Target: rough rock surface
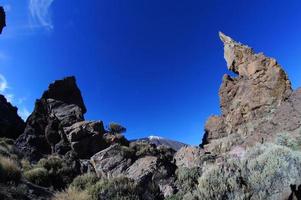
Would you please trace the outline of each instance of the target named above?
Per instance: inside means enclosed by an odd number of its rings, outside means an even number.
[[[94,155],[90,160],[96,172],[99,177],[117,177],[123,175],[128,167],[132,164],[133,160],[132,158],[133,156],[132,152],[128,152],[128,149],[118,144],[115,144],[103,150]]]
[[[176,167],[172,161],[172,156],[169,155],[172,150],[160,147],[156,148],[148,144],[139,145],[140,142],[136,141],[136,142],[131,143],[130,147],[124,146],[119,145],[121,144],[114,144],[107,148],[99,152],[92,157],[90,161],[95,169],[96,173],[100,177],[115,177],[124,176],[132,179],[140,185],[147,187],[148,183],[154,183],[159,186],[161,191],[164,196],[168,196],[173,193],[175,188],[174,183],[175,181],[173,176],[175,172]]]
[[[36,100],[34,111],[32,113],[26,121],[26,127],[24,132],[16,141],[16,146],[23,155],[33,161],[39,160],[43,155],[53,153],[57,151],[57,153],[65,153],[70,149],[68,146],[68,140],[64,132],[64,128],[72,125],[73,124],[84,120],[83,111],[86,107],[82,104],[82,98],[74,77],[69,77],[55,82],[49,86],[49,90],[45,91],[41,99]]]
[[[17,112],[17,108],[12,106],[6,99],[3,95],[0,95],[0,137],[5,137],[15,139],[24,131],[25,125],[24,121],[18,116]]]
[[[300,98],[300,89],[292,93],[291,84],[286,74],[275,59],[267,57],[261,53],[258,54],[254,53],[253,49],[247,46],[237,42],[220,32],[220,37],[224,45],[224,56],[227,63],[228,69],[237,74],[237,77],[231,77],[228,75],[224,75],[221,87],[219,93],[220,98],[221,116],[213,116],[208,119],[205,126],[205,135],[203,139],[203,144],[206,150],[216,153],[221,153],[230,151],[232,147],[239,146],[243,148],[247,146],[252,146],[258,142],[269,141],[274,139],[277,133],[285,131],[293,131],[297,129],[301,126],[300,120],[301,116],[300,109]]]
[[[47,99],[53,99],[64,102],[64,103],[69,104],[74,104],[81,108],[82,109],[82,113],[86,113],[86,107],[85,107],[81,93],[76,83],[75,77],[71,76],[72,77],[67,77],[62,80],[58,80],[49,85],[49,88],[43,93],[42,98]]]
[[[78,122],[69,127],[64,128],[64,132],[66,135],[68,139],[71,144],[71,148],[77,153],[80,158],[89,158],[95,154],[96,153],[104,149],[108,146],[106,142],[103,137],[103,135],[105,132],[102,121],[81,121],[83,122]]]
[[[202,163],[202,157],[205,153],[203,149],[196,147],[183,147],[178,151],[177,151],[174,157],[175,161],[176,164],[178,168],[181,167],[192,168],[196,167],[200,167]]]
[[[4,8],[0,6],[0,34],[1,34],[3,29],[6,25],[6,18]]]
[[[127,169],[126,174],[127,177],[132,179],[138,182],[138,183],[145,182],[146,182],[148,178],[152,178],[151,177],[157,168],[158,160],[158,158],[154,156],[147,156],[137,160]]]

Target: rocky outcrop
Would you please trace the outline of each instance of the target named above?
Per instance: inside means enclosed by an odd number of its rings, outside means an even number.
[[[139,144],[143,142],[135,142],[131,143],[129,147],[118,144],[114,144],[107,148],[99,152],[93,156],[90,160],[96,172],[99,177],[110,177],[108,178],[124,176],[128,178],[132,179],[138,184],[144,187],[148,187],[148,184],[153,183],[159,186],[160,190],[164,196],[170,196],[174,191],[174,175],[176,168],[173,162],[173,155],[174,151],[165,147],[160,146],[160,147],[153,146],[147,143]]]
[[[18,116],[17,112],[17,108],[12,106],[6,99],[3,95],[0,95],[0,137],[5,137],[13,139],[15,139],[24,131],[25,125],[24,121]]]
[[[108,148],[99,152],[92,157],[90,159],[93,166],[96,172],[99,177],[115,177],[122,176],[125,172],[128,167],[133,163],[133,152],[131,151],[126,147],[122,146],[118,144],[114,144]]]
[[[69,127],[64,128],[64,132],[66,135],[71,146],[72,150],[73,150],[77,153],[80,158],[84,158],[88,159],[96,153],[104,149],[108,146],[106,142],[103,137],[103,135],[105,132],[102,121],[81,121],[83,122],[78,122]]]
[[[6,18],[4,8],[0,6],[0,34],[1,34],[3,29],[6,25]]]
[[[31,160],[39,160],[43,155],[56,152],[65,154],[70,149],[69,146],[68,140],[64,131],[64,127],[68,127],[77,122],[83,121],[85,116],[83,116],[85,109],[80,92],[76,84],[74,77],[68,77],[62,80],[57,81],[50,85],[48,90],[44,92],[41,98],[36,101],[34,110],[27,120],[26,123],[26,127],[24,132],[16,141],[16,146],[23,155]]]
[[[224,44],[224,56],[227,63],[228,69],[237,74],[237,77],[232,77],[228,75],[224,75],[221,87],[219,93],[220,98],[221,116],[213,116],[208,119],[205,126],[205,135],[203,139],[203,144],[206,150],[212,152],[219,153],[231,151],[232,147],[239,147],[253,146],[255,143],[260,142],[273,140],[278,133],[284,131],[292,131],[298,129],[301,125],[300,119],[301,117],[300,113],[294,104],[300,104],[300,100],[298,96],[300,92],[297,91],[293,93],[291,88],[291,84],[286,74],[275,59],[267,57],[261,53],[256,54],[252,48],[237,42],[220,32],[220,38]],[[295,119],[289,125],[290,129],[285,123],[291,120],[291,118]]]
[[[42,96],[43,99],[53,99],[64,102],[66,105],[74,104],[81,108],[83,114],[86,113],[86,107],[85,107],[81,93],[76,83],[75,77],[71,76],[72,77],[67,77],[62,80],[58,80],[49,85],[49,89],[45,91]]]
[[[196,147],[183,147],[178,151],[176,152],[174,157],[175,161],[176,164],[178,168],[183,167],[189,168],[189,169],[197,167],[201,167],[202,163],[202,157],[203,157],[205,153],[203,149]]]

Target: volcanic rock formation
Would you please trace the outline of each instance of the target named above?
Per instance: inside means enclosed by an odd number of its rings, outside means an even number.
[[[24,131],[25,125],[24,121],[18,116],[17,112],[17,108],[12,106],[6,99],[3,95],[0,95],[0,137],[5,137],[15,139]]]
[[[16,141],[16,145],[23,154],[31,160],[38,160],[46,154],[50,154],[56,152],[65,154],[70,149],[70,145],[64,131],[64,127],[68,127],[77,122],[83,121],[84,117],[83,115],[86,110],[79,90],[74,77],[68,77],[60,81],[56,81],[49,86],[49,89],[44,92],[41,99],[36,100],[34,111],[27,120],[25,131]]]
[[[231,151],[235,147],[239,146],[242,148],[253,145],[257,142],[272,141],[278,133],[290,131],[292,135],[301,125],[301,118],[300,105],[300,89],[292,93],[291,84],[287,75],[275,59],[267,57],[261,53],[255,54],[252,48],[237,42],[220,32],[220,38],[224,44],[224,56],[227,63],[228,69],[237,74],[236,78],[225,74],[219,91],[220,101],[220,105],[222,113],[221,116],[213,116],[208,119],[205,126],[205,135],[203,139],[203,144],[206,150],[211,152],[220,153]]]

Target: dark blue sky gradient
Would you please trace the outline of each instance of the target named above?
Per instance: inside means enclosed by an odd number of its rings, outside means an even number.
[[[68,75],[75,75],[87,108],[86,119],[101,119],[107,124],[112,121],[122,123],[128,130],[126,135],[129,139],[154,135],[158,135],[195,145],[200,143],[206,119],[213,114],[219,114],[219,106],[218,91],[223,74],[228,73],[223,56],[223,47],[218,37],[218,31],[222,31],[235,39],[252,47],[257,51],[263,51],[267,56],[275,57],[289,75],[294,88],[301,86],[301,1],[276,1],[258,0],[254,1],[190,0],[183,1],[173,0],[76,0],[54,0],[51,11],[54,30],[34,29],[27,31],[18,31],[17,27],[28,17],[26,1],[13,5],[8,14],[8,26],[0,40],[0,50],[10,56],[8,60],[0,62],[0,73],[4,75],[9,83],[11,92],[20,97],[26,97],[24,104],[31,112],[35,99],[39,98],[50,82]],[[7,0],[3,3],[11,2]]]

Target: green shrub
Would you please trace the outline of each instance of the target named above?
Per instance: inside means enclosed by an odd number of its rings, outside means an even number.
[[[88,174],[81,175],[76,177],[73,181],[70,186],[78,190],[84,190],[91,187],[96,184],[97,181],[99,180],[96,174],[92,173],[86,173]]]
[[[102,179],[95,184],[95,185],[90,188],[88,188],[88,192],[91,196],[92,200],[101,200],[105,199],[116,200],[137,200],[141,199],[139,195],[141,192],[139,188],[135,183],[135,182],[131,180],[126,178],[121,177],[119,178],[114,178],[110,180],[104,179]]]
[[[14,149],[13,148],[14,141],[10,139],[6,138],[0,138],[0,155],[7,157],[10,157],[13,152]]]
[[[73,180],[73,179],[76,175],[76,173],[72,167],[71,165],[70,165],[61,158],[57,156],[52,155],[47,158],[45,158],[41,159],[35,166],[34,165],[32,170],[39,168],[39,170],[35,171],[31,171],[29,172],[34,172],[39,173],[37,172],[42,172],[41,168],[46,170],[48,174],[48,180],[45,182],[41,182],[42,184],[47,183],[47,186],[51,187],[55,189],[63,189],[67,187]]]
[[[0,182],[15,182],[15,183],[19,182],[19,181],[21,177],[21,172],[17,164],[13,159],[6,157],[0,156]]]
[[[24,159],[21,160],[21,165],[24,172],[31,170],[33,168],[31,164],[28,160]]]
[[[202,172],[200,168],[194,167],[196,168],[189,169],[184,167],[182,168],[178,168],[176,172],[177,180],[177,184],[179,188],[183,191],[187,192],[195,190],[198,183],[198,179],[201,175]]]
[[[109,132],[114,133],[112,134],[122,133],[126,132],[126,128],[119,124],[114,122],[113,122],[109,124]]]
[[[53,171],[57,171],[61,168],[62,168],[64,163],[62,159],[60,157],[56,156],[50,156],[46,159],[44,158],[40,160],[37,164],[38,167],[42,167],[48,170],[48,171],[52,170]]]
[[[41,167],[38,167],[25,172],[24,175],[25,178],[29,181],[37,185],[44,186],[46,187],[50,185],[50,180],[48,172],[45,168]]]
[[[130,148],[134,151],[137,157],[152,156],[154,156],[158,154],[158,151],[155,145],[150,144],[147,142],[142,141],[138,141],[130,144]]]
[[[229,199],[234,200],[245,199],[247,194],[244,187],[243,183],[241,179],[241,173],[239,165],[239,161],[234,158],[226,158],[223,164],[218,165],[214,165],[205,171],[199,179],[198,190],[198,195],[200,199]]]
[[[69,187],[68,189],[61,192],[57,192],[52,199],[53,200],[89,200],[90,198],[89,193],[88,195],[87,191],[79,190],[78,189],[73,187]]]
[[[251,193],[253,199],[278,199],[282,196],[285,191],[290,191],[290,185],[301,185],[301,152],[291,150],[290,148],[273,144],[265,144],[263,145],[258,145],[248,151],[247,154],[241,163],[242,175],[245,181],[248,186]]]
[[[289,193],[291,192],[290,185],[301,185],[301,152],[293,150],[287,147],[274,144],[265,143],[267,144],[259,144],[247,150],[247,151],[241,161],[236,158],[227,157],[219,164],[217,164],[206,170],[199,179],[198,192],[198,197],[202,199],[265,199],[270,200],[288,198]]]
[[[277,136],[276,140],[276,144],[283,146],[285,146],[292,149],[293,150],[300,150],[301,148],[301,138],[300,136],[296,138],[291,135],[287,133],[279,133]]]

